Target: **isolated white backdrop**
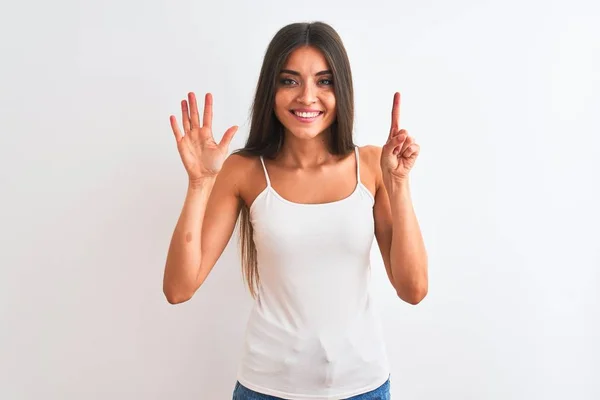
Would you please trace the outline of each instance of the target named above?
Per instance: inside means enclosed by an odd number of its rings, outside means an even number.
[[[188,91],[213,93],[215,101],[215,135],[218,140],[229,125],[241,125],[231,149],[242,147],[248,131],[248,113],[264,52],[275,31],[289,22],[322,20],[336,27],[347,47],[355,79],[357,144],[383,144],[388,130],[393,91],[402,92],[402,124],[420,143],[423,151],[412,174],[413,197],[430,256],[430,293],[419,306],[404,305],[393,293],[375,245],[373,250],[374,288],[382,315],[392,368],[393,399],[600,399],[600,279],[599,156],[600,112],[600,7],[595,1],[432,1],[362,2],[202,1],[176,0],[87,2],[63,0],[8,2],[1,13],[0,165],[0,399],[230,399],[251,300],[242,283],[235,236],[203,287],[190,302],[172,307],[163,297],[161,283],[168,242],[182,206],[187,184],[168,121]]]

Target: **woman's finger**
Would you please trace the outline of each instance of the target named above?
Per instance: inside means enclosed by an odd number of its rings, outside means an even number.
[[[192,129],[196,128],[200,128],[199,115],[199,113],[196,98],[194,93],[192,91],[188,94],[190,110],[190,115],[191,127]]]
[[[186,100],[182,100],[181,104],[182,110],[182,122],[184,130],[185,135],[189,134],[191,127],[190,129],[190,124],[189,109],[188,104]]]
[[[228,149],[229,146],[234,136],[238,129],[238,126],[232,126],[225,132],[219,144],[219,146],[223,148],[224,150]]]
[[[391,116],[391,120],[390,137],[400,129],[400,107],[401,97],[399,91],[394,94]]]
[[[408,136],[408,133],[406,133],[407,136],[405,141],[404,141],[402,146],[400,147],[398,152],[399,154],[403,154],[408,147],[412,144],[414,143],[414,138]]]
[[[392,137],[390,141],[390,146],[394,155],[398,154],[403,145],[407,138],[407,135],[403,132]]]
[[[210,93],[206,93],[205,98],[204,110],[203,117],[203,127],[207,127],[208,129],[212,129],[213,109],[213,101],[212,94]]]
[[[170,123],[177,142],[180,142],[183,137],[177,123],[175,116],[171,115],[170,118]]]
[[[418,155],[420,152],[420,146],[418,144],[414,144],[411,146],[412,150],[412,151],[410,155],[411,158],[418,156]]]
[[[420,148],[419,144],[413,143],[402,153],[401,154],[402,157],[407,158],[411,158],[417,156],[419,152]]]

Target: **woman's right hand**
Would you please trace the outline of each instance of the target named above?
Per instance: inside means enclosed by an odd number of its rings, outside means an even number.
[[[205,103],[202,126],[200,126],[199,115],[195,94],[191,91],[188,95],[189,105],[185,99],[181,103],[184,134],[182,135],[174,115],[170,115],[170,121],[177,143],[177,147],[191,183],[205,178],[217,176],[228,154],[229,145],[238,128],[237,126],[230,127],[224,134],[220,144],[215,143],[212,132],[212,95],[208,92],[205,97]]]

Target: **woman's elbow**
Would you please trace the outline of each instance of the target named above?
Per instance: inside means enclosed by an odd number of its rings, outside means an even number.
[[[406,291],[397,290],[397,294],[399,298],[408,303],[412,305],[416,305],[420,303],[427,295],[428,289],[426,285]]]
[[[189,300],[193,297],[194,292],[185,291],[178,289],[169,287],[165,285],[163,287],[163,293],[168,303],[173,305],[183,303]]]
[[[187,301],[191,299],[191,297],[189,296],[172,295],[165,293],[165,296],[167,300],[167,302],[173,305],[179,304]]]

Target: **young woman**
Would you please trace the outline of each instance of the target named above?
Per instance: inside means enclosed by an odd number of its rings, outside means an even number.
[[[387,143],[382,147],[371,146],[357,147],[353,142],[353,90],[350,64],[340,37],[329,25],[318,22],[290,24],[279,31],[268,46],[258,81],[249,136],[244,148],[228,156],[228,147],[238,127],[230,127],[217,145],[211,132],[213,97],[206,93],[202,123],[193,92],[182,103],[183,134],[174,116],[169,117],[179,152],[189,178],[188,193],[169,248],[164,275],[164,293],[171,304],[188,301],[200,287],[222,253],[241,213],[240,228],[243,272],[255,303],[247,325],[245,344],[233,395],[233,399],[389,399],[389,367],[380,323],[372,304],[370,292],[370,250],[375,236],[390,281],[401,300],[417,305],[425,296],[428,288],[427,255],[409,192],[409,174],[420,148],[400,125],[400,93],[394,94],[391,126]]]

